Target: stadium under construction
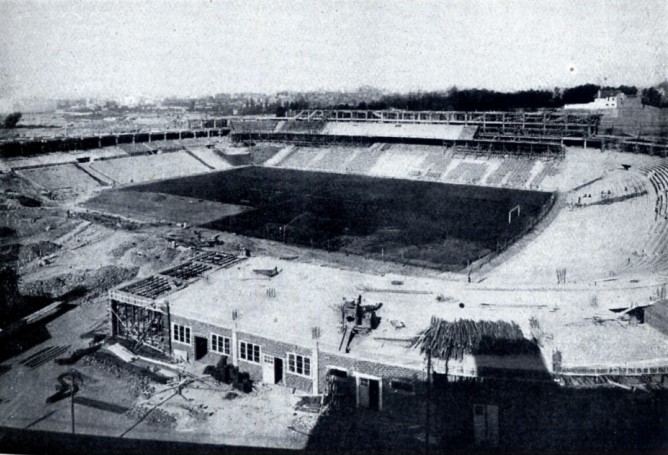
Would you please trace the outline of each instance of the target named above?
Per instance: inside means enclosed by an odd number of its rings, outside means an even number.
[[[110,222],[133,229],[159,229],[181,254],[180,261],[115,286],[107,296],[109,337],[126,347],[113,347],[121,357],[142,347],[181,368],[197,371],[214,364],[239,381],[281,385],[319,398],[321,404],[343,400],[349,407],[392,413],[439,381],[518,381],[568,387],[605,386],[648,390],[665,386],[668,364],[665,354],[668,306],[665,294],[668,238],[668,146],[600,136],[600,114],[556,112],[423,112],[351,110],[304,110],[287,117],[231,117],[198,121],[183,129],[26,140],[2,145],[3,167],[51,193],[78,196],[72,214],[88,222]],[[500,403],[487,396],[485,404],[475,403],[470,412],[491,415],[483,424],[491,445],[511,436],[512,424],[498,424]],[[438,334],[460,324],[469,324],[471,348],[460,353]],[[595,431],[603,431],[605,424],[591,423]]]

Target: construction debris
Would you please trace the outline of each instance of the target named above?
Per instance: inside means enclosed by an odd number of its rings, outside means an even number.
[[[160,408],[154,408],[147,405],[140,405],[131,409],[125,414],[129,419],[136,420],[142,420],[146,422],[150,425],[168,428],[175,428],[177,421],[176,416]]]
[[[404,328],[406,327],[404,323],[402,321],[398,320],[391,320],[390,323],[395,329],[399,329]]]
[[[65,358],[61,358],[55,359],[56,363],[60,365],[71,365],[75,363],[85,356],[92,354],[98,351],[102,346],[101,342],[86,348],[76,350],[72,353],[70,357]]]
[[[55,359],[69,350],[71,346],[67,345],[65,346],[48,346],[20,362],[22,364],[32,369],[38,368],[40,366],[50,361]]]
[[[366,286],[362,286],[357,288],[362,292],[375,293],[391,293],[404,294],[425,295],[429,295],[434,293],[430,291],[416,290],[393,289],[385,288],[375,288]]]
[[[312,413],[316,414],[320,412],[323,404],[323,395],[312,395],[310,396],[302,396],[295,406],[295,410],[299,411]]]
[[[257,274],[272,278],[278,275],[282,270],[278,270],[277,266],[273,269],[253,269],[253,272]]]
[[[492,348],[492,344],[511,345],[518,351],[527,348],[522,331],[517,323],[504,321],[475,321],[467,319],[459,319],[452,322],[441,319],[437,317],[432,317],[430,327],[422,331],[413,344],[414,347],[419,347],[422,352],[430,352],[433,357],[443,359],[462,359],[464,355],[479,351],[483,348]]]
[[[227,384],[231,384],[234,389],[241,391],[244,393],[250,393],[253,388],[249,373],[240,371],[239,368],[227,363],[227,357],[221,357],[221,358],[216,366],[210,365],[205,368],[204,374],[212,376],[216,381]]]

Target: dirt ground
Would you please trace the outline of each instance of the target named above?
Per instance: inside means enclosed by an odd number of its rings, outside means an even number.
[[[157,220],[163,220],[170,223],[177,223],[186,221],[191,224],[205,224],[229,216],[234,216],[251,209],[245,206],[220,203],[214,201],[198,200],[165,194],[125,191],[113,192],[109,191],[100,194],[84,205],[93,209],[116,213],[122,210],[127,216],[147,222],[153,222]]]
[[[46,398],[54,393],[58,376],[72,368],[81,373],[83,378],[80,389],[75,396],[75,427],[77,433],[122,437],[176,440],[216,444],[300,449],[305,446],[308,432],[315,424],[315,415],[293,410],[299,398],[289,388],[257,384],[252,393],[233,392],[230,385],[219,384],[210,378],[186,386],[180,396],[172,384],[161,384],[144,379],[121,368],[87,357],[70,367],[62,366],[50,361],[32,369],[21,362],[48,346],[71,346],[62,358],[75,349],[87,346],[93,333],[105,333],[106,323],[105,298],[99,298],[75,308],[46,325],[47,339],[37,343],[17,356],[3,363],[3,373],[0,377],[0,424],[12,427],[69,432],[71,428],[70,399],[47,405]],[[204,364],[197,364],[193,370],[203,370]],[[226,395],[232,391],[235,399],[227,399]]]
[[[76,349],[87,347],[93,333],[103,334],[107,332],[106,290],[135,276],[146,276],[173,265],[193,255],[193,247],[205,246],[202,236],[189,229],[176,228],[176,219],[157,226],[136,224],[140,228],[124,229],[127,225],[107,219],[89,221],[77,216],[76,204],[96,193],[91,191],[47,193],[15,174],[0,174],[0,246],[4,267],[9,267],[18,279],[9,298],[15,303],[18,294],[64,299],[69,303],[68,310],[38,330],[34,329],[13,339],[0,369],[0,425],[38,430],[71,431],[70,403],[68,399],[47,405],[46,399],[56,391],[58,376],[71,368],[56,363],[51,359],[33,368],[23,362],[46,348],[61,348],[60,357],[66,357]],[[72,366],[83,376],[83,382],[75,400],[75,425],[77,433],[111,436],[286,448],[304,448],[309,430],[315,425],[315,416],[292,409],[299,398],[289,389],[258,384],[251,394],[225,399],[232,386],[214,383],[210,378],[206,383],[197,382],[185,388],[181,397],[171,386],[151,382],[87,357]],[[228,239],[220,247],[240,249],[244,241]],[[212,211],[186,201],[186,208],[191,207],[205,215]],[[194,368],[201,374],[204,367],[201,363]],[[211,239],[216,234],[206,232],[204,238]]]

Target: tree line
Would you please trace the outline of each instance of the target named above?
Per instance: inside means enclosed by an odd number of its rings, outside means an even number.
[[[414,111],[421,110],[490,111],[494,110],[503,111],[521,109],[530,110],[550,108],[559,108],[567,104],[587,103],[593,101],[600,89],[612,89],[619,90],[628,95],[634,96],[638,94],[638,88],[634,86],[604,87],[594,84],[586,84],[564,89],[558,87],[553,90],[524,90],[513,92],[501,92],[484,89],[458,89],[454,87],[446,91],[422,92],[413,92],[406,94],[397,94],[385,95],[376,101],[368,103],[360,103],[353,108],[364,109],[402,109]],[[339,109],[347,106],[334,106]]]
[[[658,107],[668,107],[668,81],[656,86],[640,90],[635,86],[622,85],[615,87],[586,84],[564,89],[557,87],[553,90],[524,90],[513,92],[501,92],[484,89],[459,89],[455,87],[445,91],[412,92],[405,94],[396,93],[385,95],[374,101],[355,104],[341,104],[329,106],[314,106],[303,97],[286,107],[291,110],[327,107],[337,109],[369,109],[373,110],[398,109],[413,111],[427,110],[440,111],[504,111],[521,109],[528,110],[559,108],[567,104],[579,104],[593,101],[601,89],[617,90],[628,96],[640,96],[642,104]],[[280,116],[285,115],[286,106],[277,107],[276,114]]]
[[[276,101],[265,104],[249,98],[243,106],[235,106],[239,115],[260,115],[273,114],[279,117],[284,117],[295,111],[307,109],[342,109],[377,110],[398,109],[412,111],[494,111],[553,109],[560,108],[567,104],[581,104],[593,101],[601,89],[618,90],[628,96],[640,96],[642,104],[659,107],[668,107],[668,81],[653,87],[642,89],[632,85],[604,86],[590,83],[567,88],[556,87],[552,90],[524,90],[513,92],[502,92],[484,89],[459,89],[455,87],[442,91],[425,91],[385,94],[372,99],[355,101],[354,93],[347,94],[354,100],[344,104],[314,99],[307,93],[299,93],[290,102]],[[232,115],[233,107],[222,102],[213,110],[220,115]],[[194,100],[190,100],[189,110],[194,111],[198,110]]]

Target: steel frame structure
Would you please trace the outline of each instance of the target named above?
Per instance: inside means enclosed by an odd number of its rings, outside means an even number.
[[[458,147],[467,153],[494,154],[514,154],[563,156],[564,148],[560,143],[548,142],[522,141],[518,140],[508,141],[501,141],[482,139],[460,140],[462,139],[449,140],[425,138],[334,135],[302,133],[245,132],[247,133],[235,133],[229,137],[237,142],[274,141],[313,147],[326,146],[347,146],[362,147],[369,146],[375,143],[400,143],[430,145],[449,147]]]
[[[304,110],[297,113],[292,119],[306,121],[362,121],[392,123],[402,122],[407,123],[445,124],[460,125],[474,125],[479,127],[479,134],[484,135],[490,134],[552,136],[563,137],[592,137],[597,134],[601,118],[601,114],[579,113],[568,113],[561,111],[515,112],[420,111],[385,110]]]

